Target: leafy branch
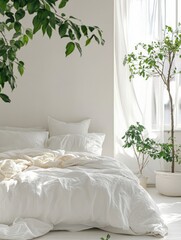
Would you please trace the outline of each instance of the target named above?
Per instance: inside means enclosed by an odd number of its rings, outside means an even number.
[[[88,46],[94,39],[99,44],[104,45],[104,42],[102,30],[96,26],[87,26],[78,19],[72,16],[67,17],[66,14],[61,12],[62,8],[64,8],[69,1],[70,0],[13,0],[15,1],[7,0],[0,0],[0,15],[2,20],[0,22],[0,98],[6,102],[10,102],[9,97],[1,92],[7,82],[13,91],[16,86],[15,66],[21,76],[24,72],[24,62],[17,57],[17,54],[19,50],[28,44],[29,40],[32,40],[34,35],[39,31],[51,38],[54,31],[57,31],[61,39],[64,38],[68,39],[65,50],[65,55],[68,56],[73,53],[76,48],[82,56],[82,46]],[[25,28],[23,25],[22,20],[28,16],[26,15],[32,15],[32,26]]]

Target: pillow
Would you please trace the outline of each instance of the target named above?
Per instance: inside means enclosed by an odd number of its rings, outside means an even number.
[[[48,133],[47,131],[33,132],[26,131],[24,132],[18,131],[14,131],[0,130],[0,152],[11,150],[15,150],[29,148],[45,148],[45,145],[48,138]]]
[[[71,123],[67,123],[65,122],[59,121],[50,117],[48,117],[48,127],[50,135],[50,136],[54,136],[70,134],[87,134],[88,132],[89,127],[90,123],[90,119],[84,120],[80,122]]]
[[[66,151],[79,152],[86,152],[95,154],[100,156],[102,153],[102,146],[105,138],[105,134],[101,133],[89,133],[87,134],[73,134],[56,136],[50,137],[48,141],[47,142],[47,147],[53,150],[61,149]]]

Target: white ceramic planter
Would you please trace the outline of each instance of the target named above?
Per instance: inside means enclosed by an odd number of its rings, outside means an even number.
[[[178,172],[174,173],[161,171],[157,171],[155,172],[156,176],[156,188],[158,191],[160,193],[167,196],[181,196],[181,172]]]

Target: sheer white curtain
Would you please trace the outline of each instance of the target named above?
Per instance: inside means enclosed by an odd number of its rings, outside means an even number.
[[[131,82],[129,80],[129,76],[128,67],[123,66],[123,62],[124,56],[134,50],[134,46],[141,42],[145,43],[156,39],[157,40],[162,37],[162,30],[165,24],[165,0],[115,0],[115,157],[119,158],[123,161],[134,171],[136,171],[137,167],[133,152],[122,148],[122,137],[130,125],[139,122],[145,126],[150,132],[156,129],[158,133],[163,133],[163,126],[164,128],[163,117],[162,98],[161,96],[163,88],[161,81],[155,81],[158,79],[153,79],[145,80],[138,77]],[[147,171],[150,178],[150,182],[154,182],[154,169],[160,168],[160,162],[156,162],[149,164]]]

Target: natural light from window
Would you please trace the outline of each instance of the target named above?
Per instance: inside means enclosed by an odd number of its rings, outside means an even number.
[[[176,129],[181,129],[181,77],[179,73],[171,83],[171,90],[174,102],[175,114],[175,123]],[[181,24],[181,1],[177,0],[171,0],[173,1],[168,0],[164,0],[166,1],[166,8],[165,19],[166,25],[172,26],[174,30],[176,26],[180,21]],[[169,100],[167,92],[167,90],[165,90],[164,93],[164,115],[165,129],[167,129],[169,128],[170,120],[170,109]],[[178,56],[179,60],[175,62],[175,66],[179,69],[181,69],[181,64],[178,65],[178,62],[180,62],[180,59]]]

